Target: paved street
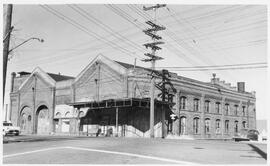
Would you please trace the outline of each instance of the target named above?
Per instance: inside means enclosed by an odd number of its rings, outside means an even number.
[[[97,138],[69,136],[21,136],[8,138],[10,142],[3,144],[3,163],[6,164],[189,164],[266,164],[266,156],[267,148],[266,144],[261,144],[249,142],[216,141],[204,140],[181,140],[130,138]]]

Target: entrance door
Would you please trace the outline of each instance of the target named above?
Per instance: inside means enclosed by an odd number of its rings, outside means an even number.
[[[20,119],[20,123],[21,133],[24,134],[31,134],[32,132],[32,123],[31,125],[32,120],[31,113],[31,109],[28,107],[24,107],[22,111],[21,112]]]
[[[47,107],[42,107],[44,108],[41,108],[38,114],[37,119],[37,133],[40,134],[48,134],[49,132],[49,120],[48,111]]]

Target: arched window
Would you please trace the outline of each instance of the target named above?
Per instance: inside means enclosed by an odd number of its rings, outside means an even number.
[[[238,113],[238,105],[235,105],[234,108],[234,114],[237,115]]]
[[[210,120],[211,119],[207,118],[205,120],[205,131],[206,135],[208,133],[210,133]]]
[[[218,135],[221,131],[220,130],[221,125],[219,124],[221,123],[220,119],[217,119],[216,122],[216,132]]]
[[[197,117],[196,116],[193,120],[193,132],[194,134],[198,134],[199,132],[199,118]]]
[[[229,115],[229,104],[227,102],[225,105],[225,115]]]
[[[243,106],[242,107],[242,116],[246,116],[246,113],[245,108],[247,107]]]
[[[246,121],[243,121],[242,124],[242,128],[245,129],[246,127]]]
[[[59,112],[57,112],[55,116],[58,118],[62,117],[61,116],[61,113]]]
[[[186,109],[186,98],[187,97],[184,96],[180,97],[180,109]]]
[[[186,116],[185,118],[184,116],[180,118],[180,133],[181,135],[185,134],[186,128]]]
[[[215,107],[216,113],[219,114],[220,112],[220,102],[216,102]]]
[[[208,100],[205,101],[205,107],[204,105],[205,109],[205,112],[209,113],[210,107],[210,101]]]
[[[225,120],[225,133],[228,133],[229,131],[229,120]]]
[[[28,121],[31,121],[31,115],[28,115]]]
[[[199,109],[199,99],[195,98],[194,101],[194,111],[198,111]]]
[[[82,110],[81,112],[80,110],[79,115],[80,118],[84,116],[84,112]]]
[[[68,112],[70,111],[66,112],[65,117],[69,117],[70,116],[70,112]]]
[[[238,133],[238,121],[235,121],[235,124],[234,129],[235,133]]]

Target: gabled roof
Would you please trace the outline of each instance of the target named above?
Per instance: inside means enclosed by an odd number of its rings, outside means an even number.
[[[63,75],[51,73],[47,73],[50,77],[56,81],[56,82],[61,81],[72,79],[74,79],[74,77]]]
[[[74,79],[74,77],[70,76],[63,75],[51,73],[47,73],[53,80],[57,82],[60,81],[69,80],[70,79]],[[19,76],[30,75],[32,74],[29,72],[22,71],[17,73],[21,75]]]
[[[128,69],[133,68],[134,68],[134,66],[134,65],[122,62],[116,61],[114,62],[116,62],[122,66]],[[135,66],[137,68],[146,70],[150,71],[151,69],[150,68],[146,68],[139,66]]]
[[[75,82],[76,82],[86,73],[89,68],[90,68],[95,64],[101,62],[104,64],[105,64],[111,68],[113,70],[119,73],[120,74],[125,74],[127,68],[120,64],[115,61],[112,60],[106,57],[101,54],[98,54],[82,71],[78,74],[75,80]]]
[[[55,87],[55,82],[57,82],[53,79],[45,72],[40,68],[38,67],[36,67],[28,78],[20,85],[19,90],[21,90],[27,83],[31,78],[32,77],[37,74],[44,79],[45,82],[49,85],[53,87],[54,85]]]
[[[205,82],[201,81],[186,77],[177,75],[178,80],[180,78],[187,81],[197,82],[204,85],[214,87],[220,89],[222,89],[225,90],[223,89],[232,90],[219,85],[210,83],[209,82]],[[122,62],[116,61],[114,62],[116,62],[122,66],[128,69],[134,68],[134,65]],[[136,66],[136,68],[143,69],[143,70],[152,71],[150,68],[140,67],[142,66]],[[169,72],[171,73],[170,70]]]
[[[32,73],[28,72],[22,71],[17,73],[21,75],[19,76],[26,75],[30,75]]]

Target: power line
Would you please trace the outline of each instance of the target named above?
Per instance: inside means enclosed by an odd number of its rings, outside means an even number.
[[[105,5],[105,6],[116,14],[118,15],[132,24],[141,30],[142,30],[144,29],[135,23],[133,22],[135,20],[137,19],[134,19],[128,15],[120,11],[123,11],[120,9],[118,9],[112,5]],[[140,25],[145,25],[141,23]],[[131,19],[130,18],[133,20],[133,21],[129,20]]]
[[[170,48],[169,50],[167,46],[166,48],[170,51],[171,51],[176,55],[179,57],[182,53],[182,57],[181,55],[180,59],[181,57],[187,60],[187,62],[189,62],[191,64],[196,65],[196,62],[195,64],[194,60],[191,59],[187,56],[181,51],[177,48],[169,43],[166,44],[169,45],[175,49],[176,51],[176,52],[171,50]],[[141,9],[137,9],[136,11],[137,15],[139,13],[141,13],[140,16],[145,19],[147,20],[152,18],[147,14],[146,14],[141,11],[139,10]],[[169,37],[176,43],[181,47],[182,47],[181,44],[180,45],[176,39],[174,39],[175,34],[170,34],[173,32],[169,31],[170,32],[165,34]],[[131,10],[135,11],[133,10],[137,7],[133,5],[134,7],[135,8]]]
[[[98,19],[96,18],[88,12],[83,9],[80,7],[76,5],[67,5],[71,8],[85,18],[96,25],[100,27],[105,31],[112,35],[113,36],[121,40],[122,41],[127,42],[125,43],[132,47],[143,53],[145,51],[141,51],[144,50],[141,46],[127,38],[121,34],[115,31],[107,25],[102,22]]]
[[[105,38],[101,36],[94,32],[89,30],[89,29],[82,25],[70,18],[59,12],[52,8],[47,5],[38,5],[40,6],[47,11],[51,13],[57,17],[74,26],[88,35],[95,38],[102,42],[107,41],[109,40],[103,39]],[[113,49],[117,48],[121,48],[118,50],[130,56],[134,56],[131,51],[128,50],[122,47],[121,47],[115,43],[110,42],[106,44],[110,45]]]
[[[156,67],[159,68],[177,68],[181,69],[196,68],[208,68],[212,67],[210,68],[217,67],[221,67],[236,66],[234,67],[243,66],[258,65],[264,65],[268,63],[266,62],[256,62],[258,63],[253,63],[237,64],[221,65],[204,66],[200,66],[186,67]]]
[[[39,62],[39,64],[48,64],[46,63],[42,63],[41,61],[47,60],[51,61],[49,63],[53,60],[53,62],[55,62],[59,60],[67,59],[66,57],[68,57],[68,59],[71,59],[77,60],[78,58],[78,56],[82,55],[90,51],[97,51],[102,49],[103,50],[108,49],[105,47],[99,47],[104,45],[102,42],[101,44],[92,46],[90,47],[74,50],[68,49],[61,49],[58,51],[56,52],[61,52],[61,50],[66,52],[69,51],[70,51],[74,54],[72,55],[76,54],[77,56],[72,58],[72,56],[67,56],[70,54],[68,53],[63,53],[59,55],[54,55],[56,54],[51,53],[47,55],[42,58],[35,59],[31,58],[25,63],[25,61],[17,65],[28,65]],[[137,35],[137,32],[130,34],[129,36]],[[82,44],[92,43],[96,40],[92,41],[90,41]],[[81,45],[77,45],[73,47],[70,48],[77,48]],[[115,42],[118,40],[112,40],[109,42]],[[109,51],[103,51],[100,53],[104,53]],[[110,52],[118,51],[114,49],[114,50]],[[35,50],[40,52],[42,50]],[[28,51],[32,51],[36,51],[31,49],[31,50]],[[29,62],[31,63],[26,63]],[[21,49],[20,51],[22,51]],[[29,50],[25,50],[27,51]]]
[[[227,68],[212,68],[206,69],[208,68],[194,69],[171,69],[171,71],[207,71],[214,70],[212,71],[221,70],[235,70],[250,69],[254,69],[267,68],[267,66],[252,66],[248,67],[243,67]]]

